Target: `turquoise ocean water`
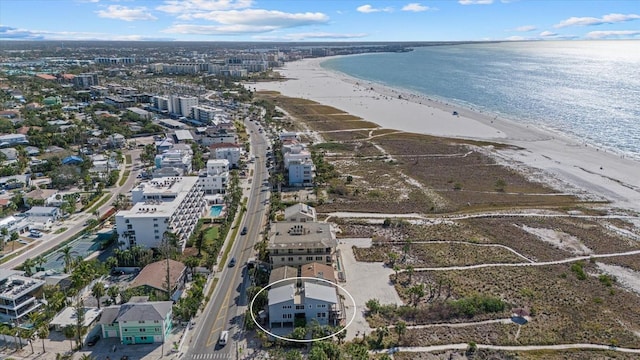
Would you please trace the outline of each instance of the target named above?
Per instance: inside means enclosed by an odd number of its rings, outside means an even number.
[[[323,62],[322,66],[361,79],[380,83],[407,91],[418,93],[469,108],[478,109],[513,120],[556,131],[601,147],[640,158],[640,41],[619,41],[518,42],[421,47],[406,53],[382,53],[334,58]]]

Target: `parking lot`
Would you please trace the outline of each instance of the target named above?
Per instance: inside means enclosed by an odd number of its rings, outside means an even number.
[[[355,318],[347,330],[347,339],[350,340],[365,332],[368,334],[374,329],[370,329],[364,317],[364,313],[366,309],[365,303],[371,299],[378,299],[381,304],[397,304],[401,306],[402,302],[390,280],[390,275],[394,273],[393,270],[385,266],[382,262],[370,263],[360,262],[356,261],[353,253],[352,246],[363,247],[367,247],[371,246],[371,239],[353,238],[339,239],[338,251],[340,249],[341,261],[346,277],[346,283],[340,283],[353,297],[356,305],[355,310],[348,297],[345,301],[347,321],[351,319],[355,311]]]

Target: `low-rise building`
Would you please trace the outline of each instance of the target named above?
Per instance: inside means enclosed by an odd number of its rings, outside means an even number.
[[[53,327],[55,331],[63,331],[64,328],[68,326],[77,326],[77,312],[75,306],[66,307],[52,319],[48,324]],[[94,323],[96,323],[102,311],[101,309],[90,307],[83,307],[83,318],[84,320],[82,325],[86,328],[91,328]]]
[[[330,325],[333,326],[338,325],[343,318],[344,312],[335,287],[327,284],[307,280],[303,280],[301,286],[298,286],[298,281],[294,280],[290,282],[283,282],[271,287],[268,293],[268,309],[269,325],[271,329],[284,328],[293,328],[295,319],[304,319],[306,323],[316,322],[322,326]]]
[[[133,344],[164,343],[166,339],[170,334],[172,327],[172,309],[173,303],[170,301],[163,301],[159,302],[129,302],[121,305],[111,306],[104,308],[99,324],[101,325],[102,337],[107,338],[119,338],[121,343],[126,345]]]
[[[191,173],[192,169],[192,160],[193,156],[191,151],[186,151],[174,149],[165,151],[161,154],[156,155],[155,160],[155,165],[157,169],[164,168],[171,168],[178,169],[182,175],[187,175]]]
[[[225,159],[212,159],[207,161],[206,168],[200,174],[200,183],[203,187],[205,194],[209,195],[213,194],[224,193],[228,184],[229,172],[229,161]]]
[[[230,168],[238,168],[239,166],[242,150],[239,145],[231,144],[225,144],[217,144],[210,146],[215,159],[224,159],[228,160]]]
[[[31,312],[39,308],[42,304],[37,299],[41,294],[45,281],[22,276],[21,272],[7,269],[0,269],[0,320],[3,322],[20,322]]]
[[[21,145],[28,144],[27,136],[22,134],[3,134],[5,135],[0,135],[0,147],[7,147],[17,145]]]
[[[289,222],[309,222],[307,221],[315,222],[317,221],[317,217],[315,208],[303,203],[298,203],[287,207],[284,211],[284,221]]]
[[[50,229],[53,224],[60,219],[61,215],[60,209],[56,207],[49,207],[35,206],[30,209],[24,213],[27,219],[30,224],[30,229],[46,230]]]
[[[158,297],[162,297],[167,296],[167,265],[169,271],[170,289],[170,297],[174,302],[178,299],[186,282],[186,271],[187,267],[181,262],[170,259],[168,260],[162,260],[146,265],[128,286],[131,288],[143,287],[147,295],[151,292],[155,293]]]
[[[315,167],[312,161],[308,160],[304,161],[294,160],[289,163],[288,172],[288,184],[291,186],[313,186],[314,177],[315,173]]]

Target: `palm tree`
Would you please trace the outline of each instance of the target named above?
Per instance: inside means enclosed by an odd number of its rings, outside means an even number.
[[[400,343],[402,335],[406,333],[407,328],[407,324],[403,321],[399,321],[395,326],[395,332],[397,333],[398,337],[398,343]]]
[[[95,360],[95,356],[94,358],[92,355],[86,354],[82,354],[79,359],[80,360]]]
[[[36,271],[42,271],[44,270],[42,266],[43,265],[46,263],[46,259],[41,254],[34,259],[34,262],[36,266]]]
[[[42,340],[43,352],[43,353],[46,352],[45,348],[45,344],[44,340],[47,339],[50,333],[49,328],[49,323],[44,322],[37,329],[37,336]]]
[[[112,286],[107,289],[107,294],[110,298],[111,299],[113,304],[116,304],[117,302],[117,298],[119,295],[119,288],[116,286]]]
[[[100,309],[101,302],[100,300],[102,296],[104,296],[106,291],[103,283],[101,282],[96,282],[92,289],[92,295],[96,298],[98,305],[98,309]]]
[[[23,267],[25,274],[25,276],[29,277],[33,275],[32,269],[35,265],[34,259],[28,258],[23,262]]]
[[[73,254],[77,254],[77,252],[72,250],[70,246],[66,246],[61,250],[62,254],[57,260],[63,259],[64,263],[64,272],[68,274],[71,270],[73,263]]]
[[[73,344],[72,340],[74,339],[76,332],[75,326],[70,324],[70,325],[65,326],[62,331],[65,337],[65,338],[69,339],[71,351],[73,351]]]

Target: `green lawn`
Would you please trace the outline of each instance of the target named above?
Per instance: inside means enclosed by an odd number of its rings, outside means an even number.
[[[218,226],[214,226],[207,229],[206,230],[204,238],[205,242],[205,246],[212,243],[217,239],[219,235]]]

